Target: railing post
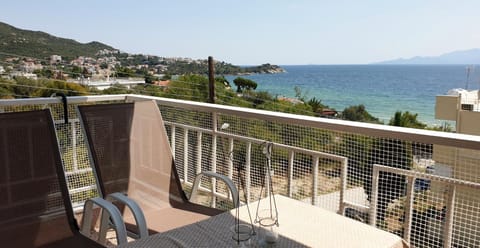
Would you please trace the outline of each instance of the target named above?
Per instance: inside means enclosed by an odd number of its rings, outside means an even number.
[[[215,103],[215,81],[214,74],[215,76],[214,67],[214,60],[212,56],[209,56],[208,59],[208,69],[209,87],[209,103]]]
[[[348,159],[346,158],[342,161],[341,170],[340,174],[341,173],[340,177],[341,183],[340,195],[339,210],[338,214],[344,215],[345,213],[345,193],[347,189],[347,187]]]
[[[453,226],[454,218],[455,203],[456,191],[456,185],[453,185],[449,190],[447,194],[447,204],[445,219],[445,225],[443,235],[444,241],[443,239],[444,247],[451,247],[452,241]]]
[[[233,156],[234,142],[233,138],[229,138],[229,142],[228,155],[227,159],[228,159],[227,165],[228,167],[228,178],[232,179],[233,181]],[[232,196],[230,191],[228,191],[229,193],[229,198],[232,197],[232,198],[235,196]]]
[[[201,173],[202,169],[201,170],[202,158],[202,132],[198,131],[197,134],[197,150],[196,148],[197,154],[197,159],[196,170],[196,174],[197,174]]]
[[[184,181],[185,183],[188,182],[188,129],[185,128],[184,131],[184,152],[183,157],[184,177]]]
[[[288,197],[292,198],[293,196],[293,180],[294,162],[294,158],[295,154],[293,150],[291,150],[289,151],[288,170],[288,193]]]
[[[218,138],[216,133],[218,130],[218,117],[217,113],[213,112],[212,113],[212,127],[213,131],[212,142],[212,158],[211,171],[215,173],[216,173],[217,169],[217,140]],[[216,178],[212,177],[211,180],[212,190],[211,195],[212,193],[212,198],[211,207],[215,208],[216,206]]]
[[[318,178],[319,160],[319,156],[317,155],[318,156],[314,156],[312,170],[312,205],[317,205],[318,201],[318,195],[317,197],[318,191]]]
[[[373,165],[372,178],[371,200],[370,207],[370,215],[369,217],[370,221],[369,221],[372,226],[376,227],[377,204],[378,198],[378,189],[379,181],[378,183],[379,177],[379,168],[375,165]]]
[[[246,151],[246,155],[245,174],[245,187],[247,199],[246,200],[249,204],[251,191],[250,192],[251,180],[251,146],[252,146],[251,142],[247,142]]]
[[[414,186],[416,178],[412,176],[408,176],[407,179],[407,192],[405,206],[405,210],[404,208],[405,214],[404,232],[403,236],[406,242],[410,244],[411,232],[412,222],[412,218],[414,203],[414,198],[415,188]]]
[[[176,148],[176,144],[175,146],[176,141],[176,137],[175,139],[176,133],[176,127],[177,126],[173,125],[171,127],[171,141],[170,145],[172,150],[172,156],[174,159],[175,161]]]
[[[229,138],[229,145],[227,158],[228,160],[228,177],[231,179],[233,179],[233,158],[234,142],[233,138]]]
[[[74,170],[78,170],[77,149],[77,142],[76,127],[76,123],[77,125],[78,121],[70,121],[72,130],[72,152],[73,168]]]

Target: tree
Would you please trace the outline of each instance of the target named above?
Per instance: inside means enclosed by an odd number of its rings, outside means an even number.
[[[187,100],[200,101],[207,101],[208,97],[208,78],[204,76],[198,75],[183,75],[176,80],[172,80],[168,86],[165,93],[165,97],[183,99]]]
[[[162,76],[161,80],[171,80],[172,79],[172,75],[171,74],[167,72],[168,73],[166,73]]]
[[[315,98],[317,97],[314,97],[308,101],[307,104],[311,106],[312,110],[314,113],[318,113],[322,111],[326,106],[321,103],[321,100],[317,99]]]
[[[35,80],[23,77],[15,77],[14,79],[15,83],[11,86],[12,95],[15,95],[15,97],[27,97],[34,96],[34,93],[38,88],[41,84],[40,81]]]
[[[16,82],[12,80],[1,78],[0,79],[0,99],[11,99],[16,97],[14,91]]]
[[[44,80],[46,81],[41,81],[42,85],[45,85],[41,88],[36,90],[34,94],[36,96],[45,97],[49,97],[54,93],[59,93],[59,92],[63,93],[67,96],[74,96],[87,95],[88,93],[87,89],[83,86],[79,84],[75,83],[71,83],[63,81],[57,80]]]
[[[75,77],[79,77],[81,76],[83,71],[81,67],[77,66],[73,66],[71,70],[71,73],[72,77],[77,78]]]
[[[377,118],[373,116],[369,113],[368,112],[363,104],[352,106],[351,106],[347,108],[346,107],[342,113],[342,118],[346,120],[362,122],[375,123],[381,123],[378,118]]]
[[[407,111],[402,113],[401,111],[397,111],[394,115],[390,120],[389,125],[393,126],[406,127],[411,128],[424,129],[427,125],[417,120],[417,118],[418,114],[412,114]]]
[[[33,73],[34,73],[40,77],[47,78],[52,78],[54,74],[54,72],[50,69],[43,69],[39,70],[35,70]]]
[[[85,67],[84,66],[82,73],[83,77],[88,78],[92,76],[90,71]]]
[[[112,87],[107,88],[102,91],[102,94],[131,94],[132,92],[132,90],[128,89],[126,86],[116,83],[111,86]]]
[[[100,64],[100,68],[103,69],[108,69],[108,64],[105,62],[104,62]]]
[[[231,86],[229,81],[223,76],[218,76],[214,78],[215,82],[215,83],[219,83],[223,85],[225,87],[230,88]]]
[[[303,102],[305,102],[306,97],[308,92],[302,92],[302,91],[301,87],[297,86],[295,86],[294,89],[295,93],[295,97],[299,100]]]
[[[136,76],[135,71],[129,68],[125,67],[119,67],[116,71],[117,78],[118,77],[132,77]]]
[[[144,75],[145,83],[148,84],[153,84],[154,81],[158,81],[159,79],[159,78],[148,73],[145,73]]]
[[[252,80],[240,77],[236,77],[238,78],[234,79],[234,83],[237,87],[237,92],[240,93],[244,91],[242,90],[251,90],[251,89],[255,90],[257,87],[257,83]]]
[[[255,92],[246,96],[243,97],[254,104],[252,106],[256,108],[260,106],[259,105],[266,103],[264,102],[269,102],[273,101],[273,99],[271,95],[266,91],[262,91],[258,92]],[[262,106],[261,108],[263,108]]]

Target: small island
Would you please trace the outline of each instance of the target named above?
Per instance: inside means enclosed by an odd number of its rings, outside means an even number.
[[[268,74],[283,73],[287,71],[281,67],[277,65],[272,65],[268,63],[257,66],[249,67],[245,68],[246,73],[253,73]]]

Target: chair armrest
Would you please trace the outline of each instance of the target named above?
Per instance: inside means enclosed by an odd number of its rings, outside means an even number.
[[[99,233],[98,242],[102,244],[106,244],[106,233],[109,226],[110,219],[113,224],[112,228],[116,231],[117,241],[117,245],[125,244],[127,243],[126,228],[120,212],[113,204],[99,197],[94,197],[96,198],[87,199],[84,204],[84,211],[82,219],[82,227],[80,231],[84,236],[90,237],[91,226],[92,220],[93,210],[94,206],[99,206],[102,210],[101,219],[101,223]]]
[[[190,201],[195,202],[197,201],[198,195],[198,191],[200,186],[201,180],[203,176],[213,177],[221,180],[225,182],[231,193],[233,202],[235,208],[239,207],[239,195],[238,190],[234,183],[231,179],[224,175],[209,171],[205,171],[196,175],[193,186],[191,194]]]
[[[143,212],[139,205],[132,199],[122,193],[117,192],[115,193],[109,194],[106,198],[107,201],[112,202],[112,203],[116,201],[121,203],[125,205],[129,208],[133,215],[134,216],[139,233],[128,232],[129,236],[136,239],[141,239],[147,237],[148,237],[148,231],[145,217]]]

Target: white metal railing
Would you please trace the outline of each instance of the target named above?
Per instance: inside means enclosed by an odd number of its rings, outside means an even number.
[[[229,155],[234,149],[234,141],[240,141],[245,142],[247,146],[247,150],[245,159],[246,163],[246,188],[247,202],[250,198],[251,174],[251,150],[252,144],[256,144],[261,145],[267,143],[268,141],[218,131],[186,125],[178,124],[166,121],[165,124],[171,127],[171,144],[175,144],[175,134],[177,128],[182,128],[184,132],[184,138],[188,138],[189,132],[193,131],[197,133],[196,152],[197,155],[195,168],[196,174],[201,173],[202,149],[202,137],[204,133],[212,135],[213,137],[212,147],[216,147],[216,141],[218,137],[227,138],[229,146]],[[292,198],[293,162],[296,154],[302,154],[313,156],[312,175],[312,187],[311,185],[312,194],[311,205],[318,205],[318,173],[319,161],[320,158],[330,159],[341,163],[341,178],[340,205],[341,213],[344,212],[345,203],[343,193],[346,189],[347,185],[346,180],[346,172],[348,163],[348,159],[345,157],[327,153],[300,148],[273,142],[269,142],[275,147],[287,150],[289,155],[288,172],[288,186],[287,195]],[[193,183],[188,177],[188,168],[190,164],[188,155],[190,152],[187,145],[184,149],[184,155],[183,165],[176,166],[183,166],[184,171],[182,181],[191,187]],[[212,185],[213,192],[209,189],[201,187],[200,189],[222,198],[228,199],[228,196],[217,193]],[[233,168],[233,162],[229,158],[228,167],[228,177],[232,180]],[[215,158],[217,153],[216,149],[212,149],[212,157]],[[212,207],[215,207],[215,202],[212,202]],[[215,166],[211,171],[216,172]],[[213,160],[212,165],[217,163]],[[188,143],[187,139],[184,143]]]
[[[327,194],[327,201],[335,201],[338,205],[332,209],[343,214],[346,208],[359,209],[363,212],[370,212],[370,223],[374,223],[377,197],[376,184],[380,167],[372,167],[373,172],[365,169],[373,156],[381,156],[392,151],[400,154],[400,149],[393,143],[386,144],[388,149],[375,153],[366,154],[374,139],[394,140],[407,144],[406,147],[419,146],[424,150],[433,145],[434,149],[448,147],[439,154],[422,158],[425,164],[445,163],[451,160],[452,171],[450,176],[441,179],[449,185],[464,184],[474,184],[479,182],[480,172],[471,165],[480,160],[480,136],[430,131],[305,116],[252,109],[138,95],[107,95],[103,96],[90,96],[68,97],[69,106],[71,106],[69,136],[61,149],[74,152],[65,159],[65,167],[71,168],[66,172],[70,177],[79,174],[84,175],[91,170],[86,153],[81,153],[82,147],[75,147],[84,141],[73,106],[81,104],[99,104],[107,102],[123,102],[153,100],[162,108],[168,108],[161,113],[166,116],[177,111],[207,114],[208,118],[201,123],[195,124],[173,118],[164,118],[169,131],[172,150],[177,161],[177,169],[182,180],[189,185],[193,179],[193,175],[202,171],[206,165],[209,170],[222,171],[230,178],[235,177],[233,159],[227,159],[225,165],[216,160],[219,154],[218,148],[225,139],[229,157],[240,142],[245,146],[244,158],[245,180],[247,194],[252,194],[251,189],[258,181],[260,176],[254,167],[257,154],[253,148],[271,140],[260,135],[252,135],[242,131],[248,129],[248,123],[244,120],[253,120],[293,127],[293,131],[286,131],[286,141],[272,141],[275,148],[285,152],[281,158],[285,158],[286,172],[281,182],[285,184],[283,194],[321,206]],[[22,99],[0,100],[0,112],[22,111],[34,108],[52,107],[58,129],[66,128],[61,124],[62,114],[59,98],[36,98],[32,99]],[[416,177],[436,181],[442,177],[422,173],[427,165],[418,168],[414,166],[409,170],[401,170],[389,167],[387,171],[406,176],[408,180],[407,187],[406,213],[403,224],[405,239],[411,240],[412,218],[412,189]],[[445,215],[459,223],[458,218],[472,219],[479,218],[474,214],[480,211],[478,200],[469,201],[463,200],[461,205],[457,206],[459,200],[458,193],[453,192],[445,201],[446,208],[459,214]],[[311,130],[320,130],[328,135],[329,142],[324,146],[314,146],[321,138],[315,137],[299,147],[294,141],[298,132],[306,131],[296,127],[301,127]],[[318,172],[325,166],[324,159],[334,161],[335,167],[327,172],[334,172],[338,169],[340,175],[333,175],[330,182],[335,185],[319,191],[329,178]],[[469,247],[480,242],[480,235],[476,229],[468,224],[462,232],[470,235],[467,240],[460,240],[463,246]],[[86,194],[97,189],[93,179],[90,184],[70,183],[72,193]],[[224,116],[236,118],[240,124],[232,130],[223,130],[220,126]],[[444,247],[450,247],[452,240],[452,232],[445,228],[442,233]],[[372,182],[372,193],[369,199],[363,199],[363,194],[371,187],[364,183],[365,179]],[[207,186],[202,189],[222,199],[229,197],[222,192],[210,191]],[[312,159],[298,162],[297,157],[307,156]],[[425,247],[437,246],[427,239]],[[339,144],[350,139],[352,144],[348,146]],[[393,158],[393,163],[400,163],[402,158]],[[377,227],[390,231],[390,227],[380,226],[377,222]],[[361,201],[351,201],[360,194]],[[407,152],[405,156],[416,156]],[[298,180],[299,175],[307,175]],[[453,225],[454,233],[458,225]],[[420,162],[407,162],[419,165]],[[202,146],[206,141],[209,146]],[[454,209],[452,202],[457,202]],[[211,184],[217,184],[214,179]],[[211,205],[217,205],[214,200]]]
[[[304,126],[345,132],[349,132],[379,137],[399,139],[438,145],[454,146],[459,148],[474,149],[479,149],[480,143],[480,136],[414,129],[383,125],[322,118],[261,110],[212,104],[182,100],[138,95],[124,95],[76,96],[68,97],[68,104],[80,104],[111,101],[136,101],[155,100],[159,105],[175,107],[184,109],[233,115],[245,118],[259,119]],[[59,98],[28,98],[26,99],[10,99],[0,100],[0,112],[5,112],[5,107],[10,106],[43,105],[45,108],[50,104],[57,104],[62,102]]]
[[[415,180],[420,179],[425,179],[440,183],[446,186],[446,204],[445,221],[443,231],[443,243],[444,247],[451,247],[452,245],[453,221],[455,209],[455,204],[457,188],[462,186],[474,190],[480,190],[480,183],[478,183],[429,174],[406,170],[375,164],[373,168],[373,177],[372,198],[370,208],[370,224],[376,227],[376,208],[378,201],[378,192],[380,172],[387,172],[405,176],[407,181],[407,185],[405,205],[405,210],[404,208],[405,215],[404,232],[403,236],[406,241],[410,243],[412,224],[412,215],[414,208],[414,196],[415,190],[414,188]]]
[[[238,117],[265,120],[270,120],[275,122],[330,130],[344,132],[349,132],[371,136],[405,140],[438,145],[454,146],[458,148],[475,149],[479,149],[480,141],[480,136],[454,133],[442,132],[428,130],[414,129],[392,126],[349,121],[292,114],[238,107],[220,105],[182,100],[138,95],[126,95],[126,101],[145,100],[155,100],[159,105],[191,110],[207,112],[214,114],[221,114],[234,115]]]

